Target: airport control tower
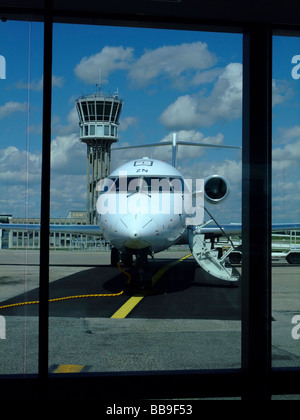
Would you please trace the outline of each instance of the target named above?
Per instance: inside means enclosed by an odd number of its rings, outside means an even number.
[[[76,100],[76,107],[79,115],[80,137],[80,141],[87,144],[87,220],[88,224],[97,224],[97,218],[96,205],[98,194],[96,189],[98,181],[108,176],[110,172],[111,152],[111,145],[118,141],[118,130],[119,120],[123,104],[123,100],[118,98],[118,94],[108,95],[100,91],[93,95],[86,95]]]

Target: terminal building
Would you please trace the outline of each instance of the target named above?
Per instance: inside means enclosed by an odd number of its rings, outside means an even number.
[[[50,248],[54,250],[74,250],[105,251],[110,249],[104,238],[80,234],[66,233],[58,232],[60,233],[50,233]],[[40,250],[40,230],[37,231],[33,230],[10,230],[0,229],[0,249],[25,249]],[[50,224],[63,225],[86,225],[86,211],[70,211],[66,217],[67,218],[50,218]],[[0,215],[0,223],[12,223],[19,224],[40,225],[40,218],[31,218],[27,219],[23,218],[15,218],[11,215]]]

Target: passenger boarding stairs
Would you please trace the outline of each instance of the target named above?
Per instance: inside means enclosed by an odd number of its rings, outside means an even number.
[[[229,254],[233,251],[233,247],[230,247],[222,256],[219,249],[214,249],[211,241],[205,240],[205,235],[201,233],[201,229],[208,223],[203,224],[205,225],[195,226],[190,226],[188,230],[189,240],[189,245],[195,259],[201,268],[211,275],[219,279],[226,281],[233,282],[237,282],[241,276],[233,273],[233,269],[226,261]]]

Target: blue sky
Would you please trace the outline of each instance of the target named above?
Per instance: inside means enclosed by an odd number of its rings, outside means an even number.
[[[85,209],[86,177],[85,145],[79,142],[78,118],[73,102],[83,94],[94,93],[101,73],[102,91],[114,93],[117,89],[124,102],[119,133],[120,145],[133,145],[166,141],[175,130],[181,140],[239,146],[242,144],[242,35],[234,34],[55,24],[54,29],[53,62],[51,216],[63,217],[71,210]],[[19,217],[39,217],[40,193],[43,50],[43,27],[40,23],[14,22],[0,22],[0,54],[6,58],[6,79],[0,82],[0,214],[9,213]],[[300,53],[300,38],[274,37],[273,113],[274,165],[274,221],[299,221],[300,176],[298,166],[300,155],[300,81],[291,78],[291,58]],[[227,177],[231,183],[232,191],[230,198],[215,210],[220,222],[241,221],[241,152],[221,149],[180,148],[178,166],[187,178],[204,178],[211,174],[218,173]],[[123,162],[141,156],[134,151],[113,152],[112,168]],[[166,148],[152,148],[142,154],[170,161],[170,150]]]

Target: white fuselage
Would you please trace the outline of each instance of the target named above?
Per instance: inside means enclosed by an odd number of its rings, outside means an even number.
[[[186,219],[189,215],[184,206],[184,181],[181,173],[171,166],[164,162],[144,158],[124,165],[114,172],[110,176],[101,187],[102,191],[98,200],[97,206],[100,226],[108,241],[116,248],[120,250],[125,249],[133,254],[148,250],[152,253],[156,253],[168,248],[179,240],[186,228]]]

